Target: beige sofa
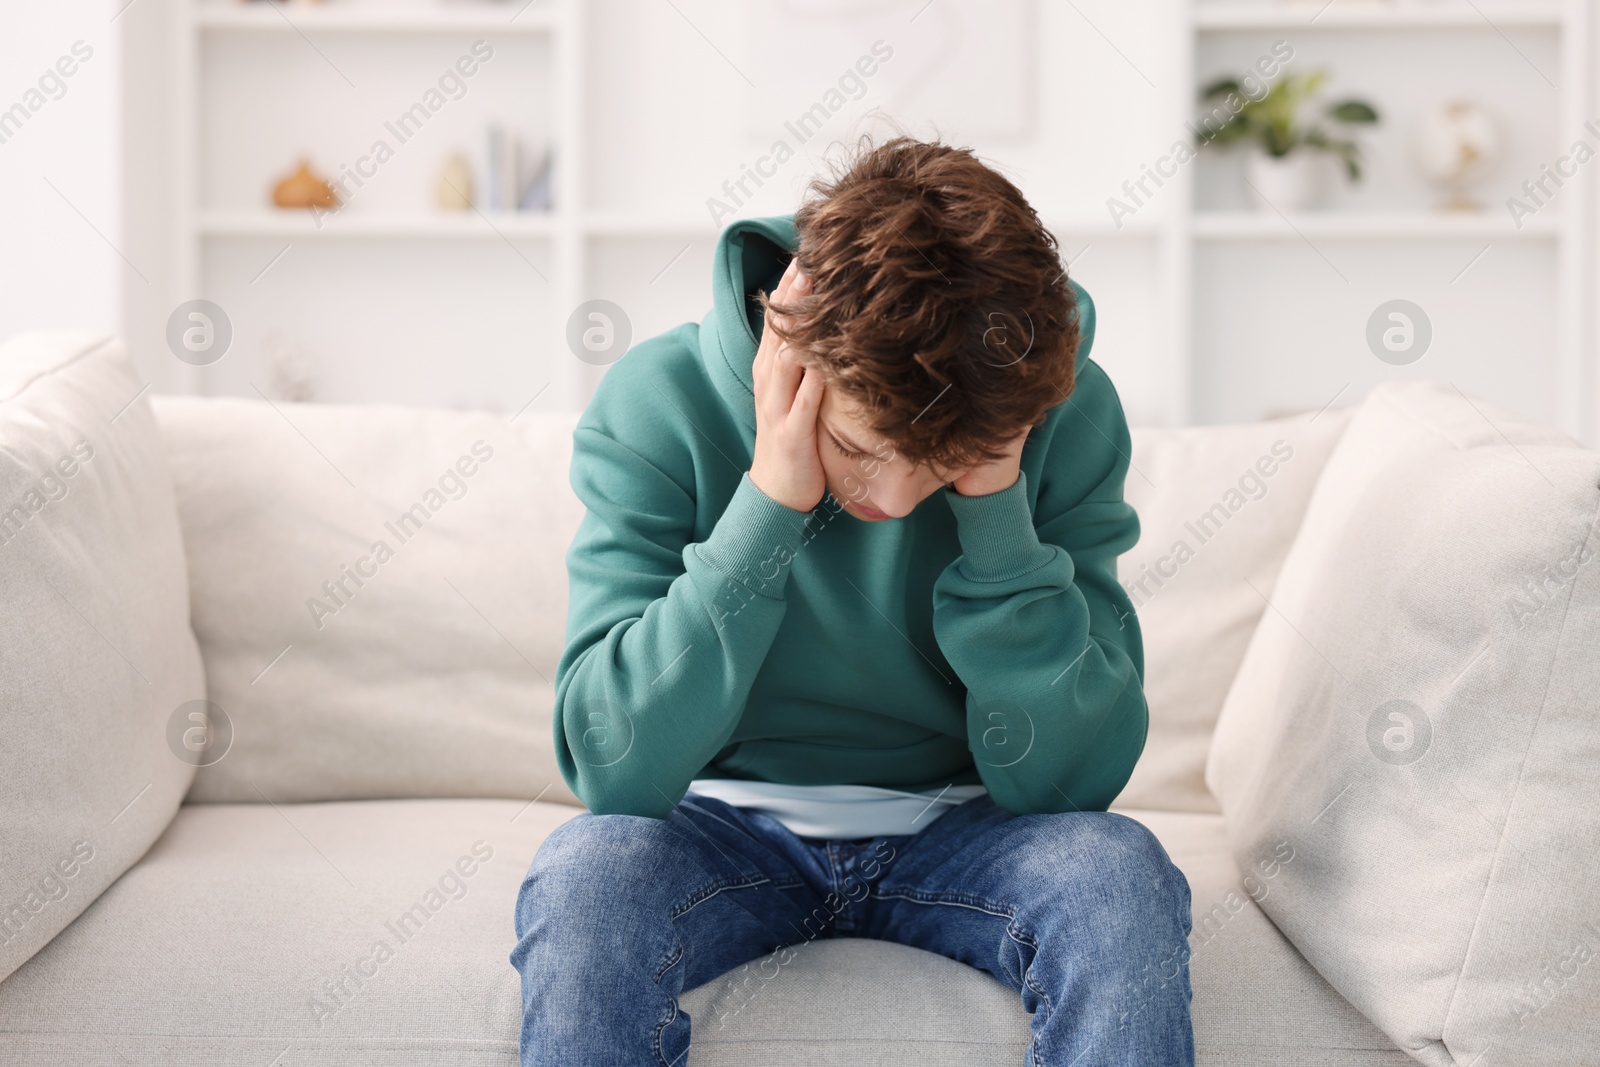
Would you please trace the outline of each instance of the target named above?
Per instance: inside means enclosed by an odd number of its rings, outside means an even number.
[[[0,916],[0,1064],[105,1065],[516,1064],[520,987],[509,961],[515,891],[542,838],[578,810],[554,767],[549,714],[565,609],[564,551],[581,515],[566,480],[574,418],[149,396],[114,337],[32,334],[0,347]],[[1596,537],[1600,454],[1436,380],[1383,384],[1353,405],[1250,425],[1135,431],[1127,494],[1140,510],[1143,538],[1120,564],[1143,625],[1152,724],[1144,759],[1116,807],[1154,829],[1191,882],[1193,1014],[1201,1065],[1530,1065],[1600,1063],[1600,584]],[[751,965],[687,994],[695,1065],[936,1065],[1021,1063],[1028,1019],[1007,989],[967,966],[888,943],[836,940],[805,944],[784,967]]]

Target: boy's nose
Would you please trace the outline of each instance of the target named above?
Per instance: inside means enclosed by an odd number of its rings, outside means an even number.
[[[888,515],[897,518],[903,517],[911,512],[920,501],[922,480],[914,477],[907,477],[885,482],[874,486],[867,503]]]

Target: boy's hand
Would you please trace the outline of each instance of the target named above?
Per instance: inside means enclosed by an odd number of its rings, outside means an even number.
[[[1020,459],[1029,431],[1025,431],[1009,442],[1005,455],[990,463],[978,465],[966,471],[951,484],[957,493],[964,496],[982,496],[1005,490],[1015,484],[1020,474]]]
[[[817,426],[823,385],[820,374],[795,362],[792,351],[770,327],[773,321],[782,321],[774,313],[765,325],[753,366],[753,379],[757,428],[750,478],[766,496],[799,512],[815,509],[826,491],[826,476],[818,453]],[[772,298],[781,304],[809,289],[809,279],[800,273],[796,260],[792,258]]]

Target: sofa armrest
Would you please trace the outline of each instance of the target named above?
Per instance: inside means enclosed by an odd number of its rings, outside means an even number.
[[[169,824],[194,776],[195,766],[169,744],[169,724],[186,720],[188,702],[204,700],[204,680],[189,617],[187,574],[172,486],[150,405],[120,340],[100,334],[51,332],[21,335],[0,347],[0,625],[0,911],[0,980],[51,940],[144,853]]]

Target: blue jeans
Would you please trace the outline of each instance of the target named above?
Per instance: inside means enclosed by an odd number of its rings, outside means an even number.
[[[691,1019],[677,1007],[679,995],[760,957],[818,938],[860,937],[897,942],[943,955],[984,971],[1019,993],[1032,1018],[1028,1065],[1069,1067],[1193,1065],[1187,935],[1191,926],[1189,885],[1152,833],[1135,820],[1105,811],[1013,816],[984,796],[963,802],[915,834],[839,841],[798,837],[772,817],[691,793],[664,819],[584,812],[558,827],[540,847],[518,895],[512,963],[522,975],[521,1051],[523,1067],[675,1067],[687,1061]]]

